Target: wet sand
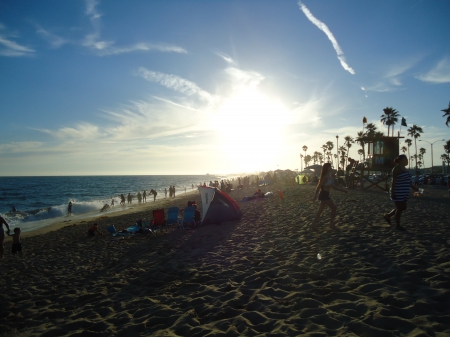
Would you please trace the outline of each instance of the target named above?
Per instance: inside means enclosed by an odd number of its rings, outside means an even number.
[[[0,262],[0,335],[5,336],[239,336],[450,336],[450,267],[449,198],[445,187],[425,186],[425,196],[411,199],[401,221],[407,232],[391,231],[381,215],[393,207],[386,193],[376,189],[350,191],[348,195],[333,190],[330,195],[338,207],[337,230],[328,230],[328,211],[324,212],[317,230],[309,228],[319,203],[311,203],[314,186],[267,186],[262,191],[274,191],[276,196],[261,201],[238,203],[243,213],[242,220],[184,230],[177,229],[161,235],[141,235],[113,241],[111,235],[87,237],[86,230],[95,220],[103,233],[111,223],[119,229],[132,225],[139,218],[149,218],[151,209],[159,205],[168,208],[171,203],[184,208],[188,200],[200,201],[200,195],[185,195],[132,210],[74,223],[62,223],[44,231],[32,233],[23,238],[24,257],[11,257],[11,238],[5,240],[5,259]],[[229,193],[232,198],[240,200],[254,191],[248,189]],[[278,198],[278,188],[284,190],[284,199]]]

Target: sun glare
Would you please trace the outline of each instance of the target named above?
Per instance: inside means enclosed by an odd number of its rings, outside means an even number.
[[[216,118],[214,128],[221,134],[221,143],[220,148],[224,156],[235,171],[241,171],[252,172],[256,170],[261,170],[265,167],[272,167],[276,166],[277,158],[283,147],[283,130],[285,125],[289,124],[289,112],[280,102],[260,93],[256,88],[252,88],[240,92],[224,101],[220,108]]]

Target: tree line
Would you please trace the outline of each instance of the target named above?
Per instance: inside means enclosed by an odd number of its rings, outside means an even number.
[[[308,148],[307,144],[302,146],[303,153],[300,153],[300,159],[303,164],[304,161],[306,167],[312,163],[321,165],[325,162],[332,163],[338,161],[340,167],[346,167],[349,162],[349,151],[353,144],[359,145],[358,153],[364,162],[366,160],[365,145],[367,142],[367,138],[377,138],[385,136],[384,132],[378,130],[375,124],[367,122],[365,116],[362,124],[364,125],[363,131],[357,132],[356,139],[349,135],[344,137],[344,144],[337,149],[336,153],[331,152],[335,145],[333,141],[328,141],[323,145],[319,151],[314,151],[312,155],[307,153]],[[411,162],[415,162],[415,169],[425,167],[425,157],[426,149],[422,147],[417,148],[417,141],[424,132],[423,128],[414,124],[407,129],[407,135],[411,138],[406,138],[403,145],[399,150],[405,154],[408,153],[409,167],[411,170]],[[383,109],[383,114],[379,117],[382,124],[387,126],[387,137],[395,137],[394,132],[394,126],[398,123],[401,116],[397,110],[391,107],[387,107]],[[447,171],[450,164],[450,140],[447,140],[443,147],[445,152],[439,157],[442,161],[447,163]],[[446,117],[445,123],[449,128],[450,120],[450,102],[449,107],[440,111],[446,112],[442,117]],[[401,119],[401,126],[407,127],[406,120],[403,116]],[[410,155],[410,148],[414,141],[414,154]],[[336,136],[336,143],[338,144],[338,136]]]

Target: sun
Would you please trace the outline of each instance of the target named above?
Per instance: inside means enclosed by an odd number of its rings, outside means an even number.
[[[259,170],[263,170],[263,167],[276,167],[278,154],[282,151],[284,141],[283,132],[284,127],[290,123],[288,111],[281,102],[277,100],[259,92],[257,88],[248,88],[226,99],[220,107],[217,115],[214,121],[214,128],[220,135],[220,150],[228,162],[233,164],[233,169],[236,171],[251,172]]]

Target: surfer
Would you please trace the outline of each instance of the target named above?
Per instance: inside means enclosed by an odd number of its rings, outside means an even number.
[[[7,233],[9,236],[10,232],[10,228],[8,224],[5,219],[1,216],[0,217],[0,259],[3,259],[4,251],[4,244],[5,232],[3,226],[4,224],[7,229]]]
[[[104,212],[108,210],[110,207],[108,204],[104,204],[104,205],[100,211],[100,212]]]

